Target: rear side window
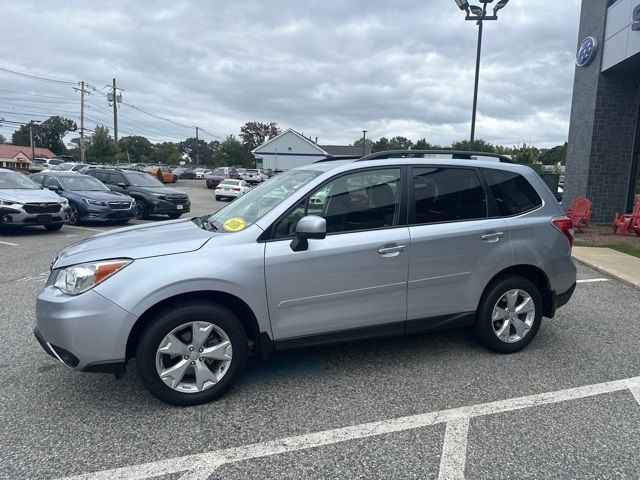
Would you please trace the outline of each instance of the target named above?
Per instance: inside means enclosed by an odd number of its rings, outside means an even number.
[[[476,173],[474,169],[454,168],[422,168],[414,167],[413,172],[413,180],[415,204],[415,211],[414,224],[436,223],[487,218],[487,203],[484,191]]]
[[[534,209],[542,205],[542,200],[532,185],[520,174],[513,172],[491,169],[484,169],[483,173],[498,207],[499,214],[502,216],[510,216],[520,214]]]

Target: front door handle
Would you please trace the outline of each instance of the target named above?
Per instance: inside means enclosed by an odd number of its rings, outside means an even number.
[[[496,242],[501,238],[504,236],[504,232],[490,232],[483,234],[481,237],[482,240],[489,242]]]
[[[378,249],[378,253],[381,255],[390,256],[396,256],[401,252],[402,252],[406,250],[406,246],[402,245],[397,245],[393,244],[391,245],[387,245],[383,246]]]

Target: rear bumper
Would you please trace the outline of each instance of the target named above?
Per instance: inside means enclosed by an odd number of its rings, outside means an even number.
[[[556,294],[556,308],[559,308],[563,306],[568,303],[572,296],[575,290],[577,283],[574,283],[568,290],[560,294]]]

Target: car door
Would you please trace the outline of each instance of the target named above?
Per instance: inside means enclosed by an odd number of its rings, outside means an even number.
[[[271,237],[265,247],[265,270],[270,317],[276,345],[284,345],[312,343],[379,334],[384,335],[403,332],[406,315],[406,289],[409,257],[408,253],[409,233],[401,218],[401,168],[385,168],[366,170],[340,175],[312,193],[271,227]],[[312,214],[324,217],[327,223],[327,237],[321,240],[310,240],[308,250],[293,252],[290,246],[297,222],[301,217]],[[323,204],[319,206],[308,201],[320,190],[326,191]]]
[[[446,324],[454,325],[471,322],[484,288],[495,273],[511,265],[512,255],[509,234],[505,220],[498,218],[489,218],[489,205],[486,193],[475,168],[414,166],[410,175],[409,210],[411,245],[411,261],[408,280],[408,295],[407,332],[427,330]]]

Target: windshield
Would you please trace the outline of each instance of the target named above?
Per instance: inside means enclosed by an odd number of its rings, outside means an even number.
[[[226,173],[225,169],[223,168],[217,168],[213,173],[213,175],[225,175]]]
[[[227,206],[205,219],[219,231],[239,231],[254,223],[302,187],[320,175],[322,171],[302,170],[291,170],[251,190]]]
[[[221,182],[220,185],[238,185],[239,183],[239,181],[237,180],[225,180]]]
[[[32,162],[34,164],[44,164],[46,163],[46,159],[36,158],[34,158]]]
[[[25,176],[21,174],[12,172],[0,172],[0,189],[22,189],[31,190],[40,189],[40,186]]]
[[[126,172],[125,176],[130,185],[136,186],[151,187],[165,187],[162,183],[154,177],[148,174],[143,173],[131,172]]]
[[[59,177],[59,179],[62,183],[64,188],[71,191],[111,191],[104,184],[95,178],[90,176],[82,176],[78,175],[77,177]]]

